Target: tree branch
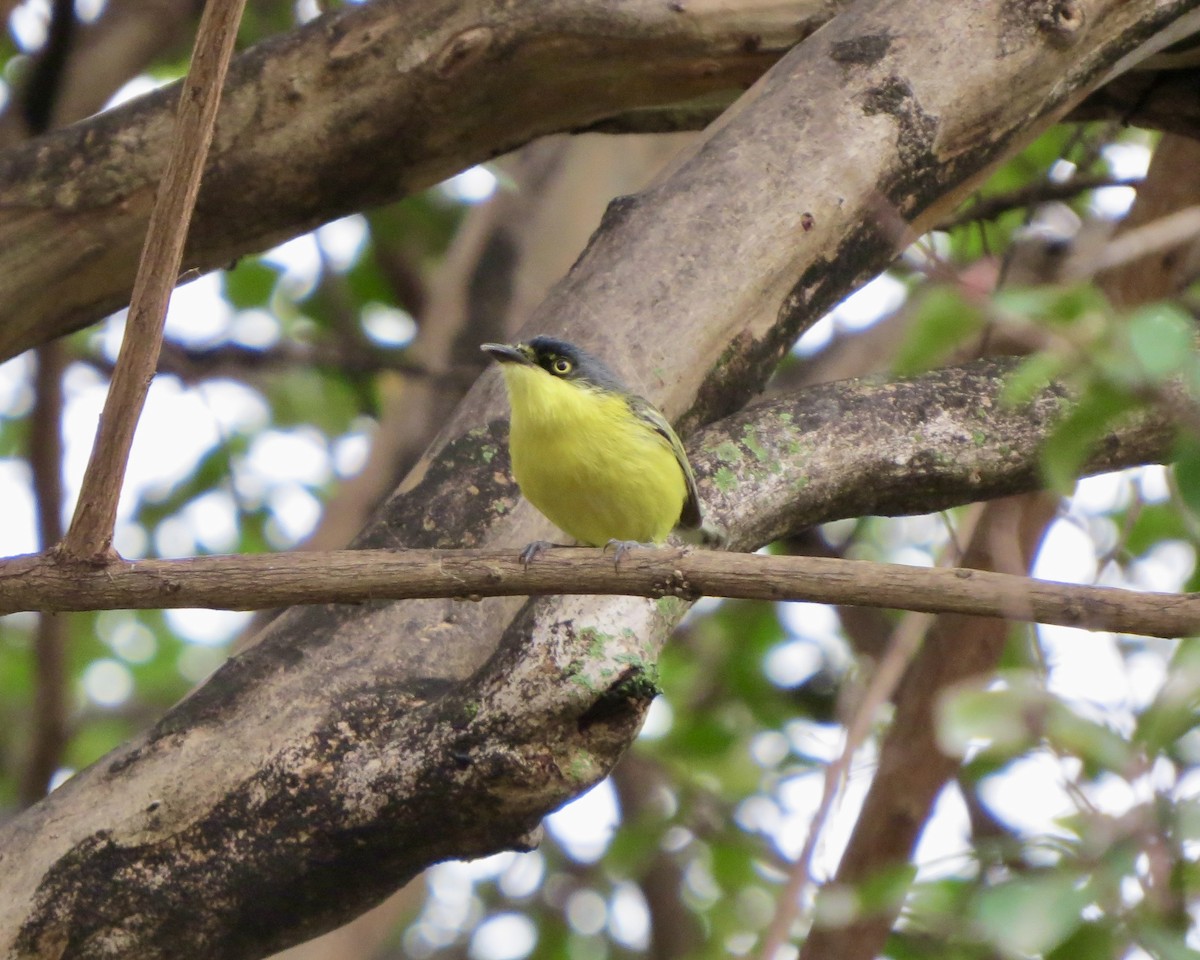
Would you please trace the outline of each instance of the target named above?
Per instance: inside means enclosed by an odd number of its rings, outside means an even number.
[[[928,569],[891,564],[808,557],[782,557],[679,549],[639,550],[623,559],[619,568],[600,551],[562,548],[548,551],[526,569],[513,551],[300,551],[281,557],[266,555],[222,556],[178,560],[118,561],[99,571],[71,570],[40,555],[0,561],[0,580],[4,587],[0,615],[26,609],[67,610],[189,608],[257,609],[308,603],[350,603],[434,597],[465,599],[505,596],[574,595],[617,595],[695,599],[701,596],[839,604],[985,616],[1153,636],[1176,637],[1200,630],[1200,597],[1067,584],[959,568]]]
[[[67,619],[44,611],[39,618],[34,641],[35,691],[30,753],[20,780],[20,800],[26,807],[45,796],[53,775],[60,765],[67,738],[66,675]],[[31,419],[30,458],[38,514],[39,544],[43,551],[49,550],[61,539],[63,531],[62,435],[64,350],[62,343],[52,342],[38,348],[34,388],[35,396]]]
[[[52,114],[59,99],[63,73],[73,49],[73,38],[77,25],[73,0],[53,0],[51,16],[46,41],[29,72],[28,78],[15,105],[15,114],[20,116],[24,127],[23,134],[41,134],[50,127]]]
[[[179,95],[173,144],[167,168],[157,191],[145,237],[124,336],[71,524],[61,545],[61,554],[72,559],[95,562],[110,554],[118,503],[133,437],[158,360],[168,302],[175,283],[207,153],[211,142],[223,83],[232,53],[245,0],[210,0],[202,16],[191,64]]]
[[[629,108],[669,103],[703,93],[747,87],[786,50],[825,22],[839,5],[835,0],[755,0],[736,7],[699,5],[679,12],[660,0],[626,2],[618,17],[586,0],[500,5],[468,0],[390,0],[342,9],[259,45],[235,59],[183,262],[188,270],[208,271],[341,216],[405,196],[544,134],[567,130]],[[154,189],[168,156],[177,84],[0,155],[0,331],[0,360],[89,323],[126,304]]]
[[[649,0],[623,3],[620,19],[600,14],[587,0],[557,0],[532,7],[484,5],[475,0],[389,1],[343,9],[255,47],[236,60],[184,262],[189,270],[207,271],[349,213],[399,198],[549,132],[700,128],[783,53],[821,26],[846,4],[834,0],[760,0],[736,5],[675,5]],[[0,155],[0,248],[11,252],[0,265],[0,361],[43,341],[89,324],[127,303],[152,192],[170,147],[167,122],[176,88],[172,87]],[[1059,37],[1048,22],[1040,37],[1064,52],[1111,28],[1105,2],[1082,31]],[[1152,19],[1161,27],[1189,7],[1185,0],[1172,0]],[[1092,74],[1103,61],[1077,57],[1072,74]],[[1125,53],[1137,50],[1148,35],[1131,30]],[[83,151],[92,159],[84,168],[70,162]],[[1068,80],[1054,94],[1061,97],[1076,82]],[[530,80],[542,75],[556,78],[552,85]]]
[[[1053,201],[1074,199],[1082,193],[1097,189],[1113,187],[1140,187],[1143,178],[1121,178],[1108,175],[1080,175],[1063,182],[1051,181],[1040,181],[996,195],[978,198],[938,224],[936,229],[949,231],[966,224],[994,219],[1008,212]]]

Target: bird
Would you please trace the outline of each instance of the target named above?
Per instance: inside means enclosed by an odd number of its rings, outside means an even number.
[[[513,474],[524,497],[559,528],[584,545],[616,548],[616,567],[632,547],[661,544],[675,528],[699,529],[703,521],[695,478],[681,441],[664,416],[648,401],[632,392],[599,358],[572,343],[549,336],[539,336],[516,344],[484,343],[480,348],[500,364],[511,409],[509,448]],[[525,566],[551,544],[535,540],[520,555]]]

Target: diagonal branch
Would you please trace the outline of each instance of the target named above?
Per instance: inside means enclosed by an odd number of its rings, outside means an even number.
[[[177,120],[171,156],[156,196],[146,233],[124,336],[73,519],[60,549],[63,557],[97,563],[109,556],[120,494],[134,434],[158,360],[168,302],[176,280],[221,97],[221,90],[232,53],[245,0],[212,0],[206,6],[199,27],[193,59],[179,95]]]

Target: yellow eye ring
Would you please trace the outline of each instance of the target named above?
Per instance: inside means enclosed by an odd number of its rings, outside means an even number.
[[[560,357],[553,361],[552,366],[553,371],[557,374],[562,375],[569,373],[572,368],[571,362],[565,358]]]

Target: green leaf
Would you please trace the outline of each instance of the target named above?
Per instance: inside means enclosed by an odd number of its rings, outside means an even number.
[[[1137,939],[1140,945],[1157,960],[1200,960],[1200,952],[1188,946],[1185,939],[1186,933],[1151,923],[1140,924],[1137,930]]]
[[[952,877],[933,881],[920,883],[913,886],[905,905],[906,912],[921,925],[934,925],[940,918],[960,914],[964,911],[974,890],[974,884],[959,878]]]
[[[1174,475],[1177,489],[1185,505],[1196,515],[1200,517],[1200,439],[1190,434],[1181,434],[1177,440],[1174,452]]]
[[[932,367],[945,360],[956,347],[983,329],[983,320],[977,307],[966,300],[956,289],[946,286],[939,286],[931,289],[916,301],[913,322],[898,353],[894,366],[895,371],[901,375],[910,375]]]
[[[1067,359],[1058,353],[1041,352],[1032,355],[1023,361],[1018,368],[1009,375],[1002,394],[1002,402],[1015,406],[1027,403],[1044,390],[1049,384],[1063,373],[1067,366]]]
[[[353,419],[360,411],[360,405],[354,391],[338,376],[323,374],[311,368],[288,368],[272,379],[268,386],[268,395],[274,414],[274,428],[281,429],[298,425],[310,424],[331,437],[344,433]]]
[[[1029,181],[1035,177],[1041,179],[1054,163],[1060,159],[1076,135],[1073,129],[1063,125],[1057,125],[1050,128],[1014,158],[997,169],[988,179],[981,193],[985,195],[1008,192],[1029,185]]]
[[[1153,546],[1165,540],[1178,539],[1186,539],[1188,535],[1179,511],[1175,506],[1167,503],[1152,503],[1141,507],[1131,527],[1125,541],[1126,548],[1134,556],[1142,555]],[[1200,475],[1200,446],[1197,447],[1195,473]],[[1114,517],[1120,527],[1124,517]],[[1200,476],[1196,476],[1197,486],[1200,487]]]
[[[1135,740],[1146,744],[1155,751],[1162,751],[1197,726],[1200,721],[1200,639],[1190,638],[1180,643],[1171,662],[1166,681],[1153,701],[1139,716],[1134,735]]]
[[[356,303],[362,305],[374,302],[387,304],[392,303],[395,293],[388,284],[376,259],[370,256],[363,256],[353,265],[345,275],[345,282]]]
[[[1042,286],[1005,288],[993,294],[993,304],[1003,313],[1033,321],[1049,321],[1061,325],[1070,325],[1083,318],[1098,312],[1108,314],[1111,310],[1102,294],[1093,286],[1084,284],[1068,287],[1046,285]]]
[[[627,819],[622,822],[621,828],[614,833],[604,857],[605,869],[616,877],[637,877],[643,873],[653,858],[660,854],[660,845],[665,827],[664,821],[647,818],[631,822]]]
[[[24,456],[29,447],[30,425],[30,418],[26,416],[18,419],[7,419],[0,416],[0,459],[7,459],[19,456]]]
[[[909,863],[880,870],[858,885],[859,902],[866,913],[888,913],[898,911],[903,904],[916,876],[916,868]]]
[[[1084,762],[1085,772],[1093,777],[1104,771],[1110,771],[1122,775],[1131,770],[1135,759],[1135,754],[1129,743],[1117,733],[1102,724],[1086,719],[1073,711],[1062,702],[1053,700],[1049,703],[1046,718],[1046,733],[1050,741],[1060,749],[1079,757]]]
[[[1046,955],[1046,960],[1086,960],[1121,956],[1124,952],[1119,950],[1110,922],[1103,922],[1081,924],[1074,932]]]
[[[1132,353],[1145,373],[1152,379],[1160,382],[1176,375],[1194,358],[1194,321],[1172,304],[1158,303],[1142,308],[1130,315],[1127,321],[1127,334]]]
[[[711,858],[710,867],[714,878],[719,886],[728,894],[737,892],[757,879],[751,847],[745,844],[712,839],[709,843]]]
[[[280,273],[279,269],[264,262],[257,258],[244,258],[231,270],[225,271],[223,278],[225,295],[233,307],[240,310],[255,308],[267,308]]]
[[[948,754],[962,756],[981,741],[986,741],[991,749],[1012,754],[1022,751],[1032,744],[1034,737],[1030,722],[1042,712],[1044,697],[1031,688],[985,690],[967,687],[958,689],[942,699],[937,712],[937,733],[940,746]]]
[[[1174,814],[1176,827],[1172,834],[1180,840],[1186,842],[1200,840],[1200,799],[1190,798],[1181,800],[1174,806]]]
[[[1070,493],[1096,443],[1106,432],[1116,418],[1138,405],[1132,396],[1105,383],[1095,383],[1087,389],[1076,405],[1056,427],[1047,439],[1043,448],[1042,467],[1047,484],[1050,488],[1065,495]]]
[[[1091,284],[1079,284],[1068,287],[1050,287],[1058,294],[1051,301],[1045,318],[1068,326],[1095,313],[1109,314],[1111,309],[1106,299],[1097,287]]]
[[[989,941],[1003,952],[1023,955],[1044,953],[1056,947],[1072,935],[1082,922],[1080,912],[1089,900],[1088,894],[1077,886],[1077,878],[1067,873],[1053,873],[1035,877],[1021,878],[981,892],[973,908],[974,918]]]
[[[736,732],[731,730],[728,724],[709,714],[696,717],[690,724],[677,723],[670,738],[675,749],[692,761],[723,756],[737,740]]]

